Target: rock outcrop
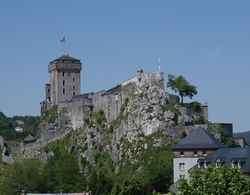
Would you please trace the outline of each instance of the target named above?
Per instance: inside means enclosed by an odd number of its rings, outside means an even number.
[[[203,116],[188,107],[188,108],[169,100],[169,94],[162,89],[164,88],[141,82],[130,94],[126,94],[126,98],[121,105],[116,118],[112,121],[107,118],[105,111],[99,110],[94,110],[90,116],[83,121],[83,127],[73,130],[70,112],[67,107],[61,107],[53,110],[57,113],[52,113],[40,123],[40,131],[37,137],[30,142],[22,142],[17,146],[12,148],[11,154],[14,158],[33,157],[46,160],[50,152],[42,150],[44,147],[55,140],[62,139],[69,133],[71,133],[67,147],[69,151],[75,151],[79,153],[79,160],[83,159],[91,164],[95,164],[97,157],[100,153],[107,153],[115,164],[117,164],[117,171],[119,171],[119,167],[126,163],[125,159],[131,163],[136,163],[141,155],[146,151],[153,147],[166,147],[171,144],[173,139],[180,137],[183,130],[187,133],[194,127],[196,120]]]

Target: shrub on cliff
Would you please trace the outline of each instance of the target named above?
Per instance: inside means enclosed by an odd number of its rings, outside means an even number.
[[[42,120],[44,120],[48,122],[49,123],[54,123],[56,120],[58,116],[57,109],[57,107],[55,106],[53,106],[47,110],[46,111],[43,115],[42,118]]]

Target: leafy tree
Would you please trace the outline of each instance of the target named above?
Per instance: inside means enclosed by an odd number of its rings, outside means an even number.
[[[27,192],[35,192],[40,191],[40,184],[42,180],[41,176],[42,170],[42,164],[40,161],[32,159],[27,159],[19,161],[11,165],[7,165],[1,170],[0,175],[0,194],[20,194],[21,190],[25,190]]]
[[[220,194],[243,195],[250,194],[250,182],[248,178],[237,168],[224,167],[220,167],[214,168],[210,167],[206,169],[201,171],[191,171],[190,176],[190,180],[180,179],[178,189],[180,195],[205,194]]]
[[[1,111],[0,114],[0,136],[5,137],[3,138],[7,141],[15,141],[17,142],[23,139],[29,134],[35,135],[39,128],[40,118],[39,116],[19,116],[9,117],[5,116]],[[16,132],[15,129],[16,126],[20,126],[23,130],[23,132]],[[15,121],[20,120],[24,122],[25,123],[21,125],[17,125]]]
[[[163,151],[159,152],[155,153],[157,154],[152,154],[152,158],[146,166],[142,171],[134,171],[134,172],[127,175],[126,177],[122,178],[120,182],[113,187],[111,194],[152,194],[153,192],[157,192],[166,193],[172,183],[172,153],[169,151]]]
[[[192,99],[193,96],[197,94],[197,91],[196,86],[192,85],[182,76],[175,76],[171,74],[169,74],[168,77],[168,81],[167,86],[171,88],[173,91],[178,92],[181,98],[181,103],[183,103],[183,97],[188,97]]]

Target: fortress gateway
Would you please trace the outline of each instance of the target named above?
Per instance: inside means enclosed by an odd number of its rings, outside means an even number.
[[[107,120],[110,121],[114,120],[118,115],[121,106],[127,97],[132,94],[141,89],[147,89],[150,87],[155,86],[164,90],[164,80],[162,72],[152,73],[144,73],[142,70],[138,71],[136,75],[130,79],[106,91],[104,90],[94,93],[93,92],[84,94],[80,94],[81,79],[80,74],[82,67],[80,60],[73,58],[68,55],[64,55],[50,62],[48,69],[50,76],[50,84],[45,84],[46,98],[41,104],[41,113],[44,113],[50,106],[58,106],[58,109],[67,108],[72,123],[73,129],[79,128],[83,126],[84,120],[89,118],[93,112],[103,110]],[[167,102],[179,102],[178,96],[166,93]]]

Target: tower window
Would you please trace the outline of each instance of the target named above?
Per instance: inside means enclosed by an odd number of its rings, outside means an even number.
[[[65,80],[63,80],[63,86],[65,86]]]
[[[73,86],[73,91],[75,88],[75,86]]]
[[[73,92],[73,96],[75,96],[75,92]]]
[[[64,72],[62,72],[62,76],[64,76]]]
[[[63,94],[65,94],[65,89],[63,89]]]
[[[73,81],[75,81],[75,78],[73,76]]]

